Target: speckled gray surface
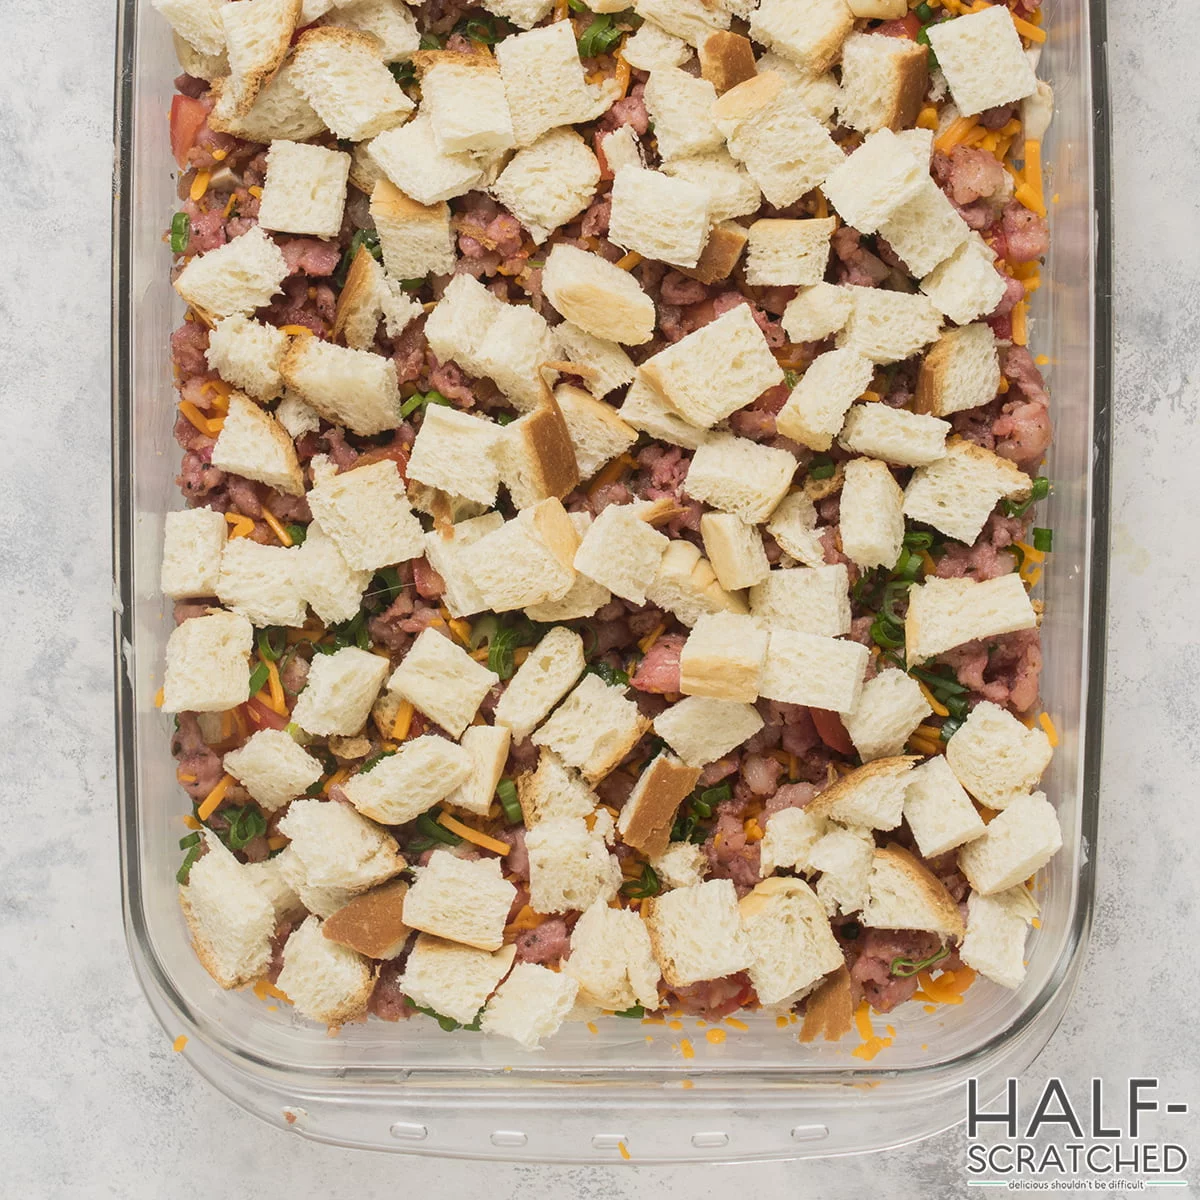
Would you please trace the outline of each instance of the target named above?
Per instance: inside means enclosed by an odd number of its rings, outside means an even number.
[[[10,0],[3,7],[6,70],[0,78],[0,151],[7,170],[0,196],[0,256],[9,273],[0,295],[0,389],[9,444],[0,485],[0,548],[8,634],[3,657],[0,841],[0,1195],[27,1198],[113,1196],[142,1200],[185,1194],[216,1197],[372,1197],[434,1189],[438,1195],[548,1198],[710,1195],[736,1189],[772,1196],[966,1195],[961,1129],[899,1152],[840,1161],[719,1168],[531,1168],[401,1160],[317,1145],[253,1122],[194,1073],[150,1016],[127,963],[120,921],[111,729],[108,510],[108,237],[113,4]],[[1074,1005],[1028,1079],[1039,1084],[1051,1073],[1083,1087],[1091,1076],[1157,1075],[1192,1105],[1192,1115],[1172,1132],[1197,1156],[1200,1064],[1195,1028],[1198,873],[1183,848],[1200,836],[1195,785],[1200,769],[1194,582],[1200,567],[1196,514],[1200,509],[1200,238],[1195,215],[1200,176],[1192,51],[1200,36],[1200,7],[1191,0],[1114,0],[1109,4],[1115,117],[1117,374],[1114,467],[1112,608],[1098,905],[1090,954]]]

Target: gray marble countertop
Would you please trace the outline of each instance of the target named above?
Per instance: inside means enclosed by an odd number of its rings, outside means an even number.
[[[108,330],[113,4],[9,0],[3,7],[7,69],[0,78],[0,151],[8,172],[0,196],[0,258],[11,272],[0,294],[0,394],[11,444],[0,484],[0,557],[9,633],[4,646],[0,911],[0,1195],[33,1199],[65,1197],[383,1197],[435,1187],[438,1196],[522,1196],[525,1200],[725,1194],[940,1196],[965,1195],[961,1128],[904,1150],[846,1160],[720,1168],[546,1168],[412,1160],[346,1151],[259,1125],[204,1082],[172,1048],[137,990],[123,944],[118,880],[111,714]],[[1200,571],[1200,233],[1200,147],[1196,124],[1194,48],[1200,38],[1200,5],[1193,0],[1110,0],[1109,13],[1115,152],[1117,374],[1113,494],[1113,557],[1098,905],[1089,956],[1074,1004],[1029,1077],[1039,1085],[1053,1073],[1082,1088],[1092,1076],[1156,1075],[1191,1102],[1190,1150],[1200,1156],[1197,1014],[1199,873],[1186,849],[1200,838],[1196,783],[1200,775],[1200,694],[1194,656],[1200,652],[1193,587]]]

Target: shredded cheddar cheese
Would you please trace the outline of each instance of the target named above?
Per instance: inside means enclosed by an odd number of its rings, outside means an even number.
[[[341,768],[327,779],[322,788],[322,794],[327,796],[330,790],[334,787],[339,786],[349,778],[350,772],[348,768]]]
[[[924,697],[936,715],[943,717],[949,717],[949,710],[937,700],[924,682],[918,681],[919,687]]]
[[[740,1031],[745,1032],[749,1031],[749,1026],[743,1021],[734,1017],[726,1017],[725,1024]]]
[[[305,336],[303,335],[313,336],[313,331],[307,326],[295,324],[290,324],[279,327],[280,331],[291,336]]]
[[[189,197],[193,202],[197,202],[203,197],[207,190],[211,176],[209,170],[202,170],[197,172],[191,184],[189,192]]]
[[[183,817],[183,823],[188,830],[199,831],[205,827],[193,816],[188,814]]]
[[[1020,300],[1015,306],[1012,312],[1012,342],[1019,346],[1025,346],[1027,342],[1027,304],[1026,300]]]
[[[288,839],[282,835],[277,834],[268,837],[267,842],[269,850],[273,851],[283,849],[288,843]]]
[[[289,997],[280,989],[265,978],[261,978],[254,984],[253,993],[259,1000],[276,999],[288,1004],[292,1003]]]
[[[260,660],[266,665],[268,673],[268,688],[271,705],[279,715],[287,715],[288,711],[284,691],[276,662],[263,659],[260,654]]]
[[[254,520],[241,514],[227,512],[224,517],[231,526],[229,538],[247,537],[254,529]]]
[[[261,199],[263,193],[261,186],[252,186],[247,189],[250,194],[256,198]]]
[[[942,134],[935,139],[935,149],[947,154],[965,139],[972,130],[978,127],[974,118],[960,116],[953,121]]]
[[[172,1044],[173,1051],[177,1053],[182,1052],[188,1042],[187,1036],[181,1034],[175,1038]]]
[[[722,1044],[726,1039],[726,1032],[722,1029],[717,1028],[707,1029],[705,1034],[706,1040],[712,1044]]]
[[[438,817],[438,822],[451,832],[456,834],[465,840],[501,855],[507,855],[511,849],[508,843],[493,838],[459,821],[444,810]]]
[[[402,700],[393,723],[391,735],[393,741],[402,742],[407,739],[415,708],[409,700]]]
[[[628,470],[633,468],[637,465],[635,460],[627,452],[619,456],[608,464],[597,474],[588,490],[589,497],[594,496],[602,487],[615,482]]]
[[[293,546],[293,540],[286,528],[282,525],[265,504],[261,505],[262,517],[282,545],[289,548]]]
[[[666,621],[659,623],[653,630],[638,642],[639,648],[643,654],[648,653],[651,648],[666,629]]]
[[[617,261],[614,265],[623,270],[629,271],[642,262],[642,256],[634,251],[630,251]]]
[[[450,630],[457,640],[465,647],[469,647],[471,635],[471,627],[470,623],[462,619],[449,619],[447,623]]]
[[[155,695],[154,700],[155,707],[161,708],[164,702],[164,688],[160,686]]]
[[[928,105],[922,109],[917,118],[916,127],[936,131],[938,122],[936,106]]]
[[[216,811],[229,788],[234,782],[233,777],[226,773],[202,801],[197,810],[197,816],[200,821],[205,821]]]
[[[764,832],[754,817],[744,823],[744,833],[748,842],[754,842],[762,840],[764,836]]]
[[[1046,734],[1052,748],[1057,747],[1059,743],[1059,738],[1057,730],[1053,722],[1048,713],[1042,712],[1038,718],[1038,723]]]
[[[690,1040],[686,1038],[680,1038],[679,1045],[682,1056],[686,1059],[693,1059],[695,1051]]]
[[[1026,20],[1011,14],[1013,23],[1019,34],[1036,43],[1045,43],[1047,35],[1044,30]]]
[[[618,1142],[618,1150],[624,1160],[628,1161],[631,1159],[631,1155],[624,1141],[622,1140]]]

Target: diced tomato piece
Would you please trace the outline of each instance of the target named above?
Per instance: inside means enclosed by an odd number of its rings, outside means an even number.
[[[833,711],[810,707],[810,712],[818,735],[827,747],[839,753],[850,754],[854,752],[854,746],[838,714]]]
[[[170,137],[173,156],[181,169],[186,167],[188,154],[196,142],[200,130],[206,122],[208,109],[204,103],[199,100],[176,93],[172,101],[170,112]]]
[[[909,12],[904,18],[895,20],[887,20],[872,32],[886,36],[901,37],[915,41],[921,28],[920,20],[914,12]]]
[[[397,469],[402,479],[406,479],[406,470],[411,450],[397,438],[387,445],[376,447],[360,455],[354,463],[354,467],[360,467],[376,462],[389,459],[396,463]]]
[[[253,696],[246,704],[245,709],[249,721],[258,728],[269,728],[279,730],[286,730],[289,719],[275,712]]]

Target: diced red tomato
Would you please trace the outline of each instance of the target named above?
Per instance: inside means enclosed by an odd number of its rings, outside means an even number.
[[[354,464],[356,468],[389,459],[396,463],[397,469],[402,479],[406,479],[406,472],[410,451],[397,437],[393,442],[383,446],[377,447],[360,455]]]
[[[279,730],[285,730],[288,723],[288,718],[275,712],[253,696],[246,704],[245,708],[248,720],[258,728],[269,728]]]
[[[839,753],[850,754],[854,752],[854,746],[838,714],[834,711],[810,708],[810,712],[818,735],[827,747]]]
[[[904,18],[886,21],[875,29],[874,33],[889,36],[906,38],[915,41],[921,28],[920,21],[914,12],[909,12]]]
[[[204,103],[199,100],[177,93],[173,98],[170,111],[170,137],[173,156],[181,169],[186,167],[189,152],[195,144],[200,131],[207,119],[208,109]]]

